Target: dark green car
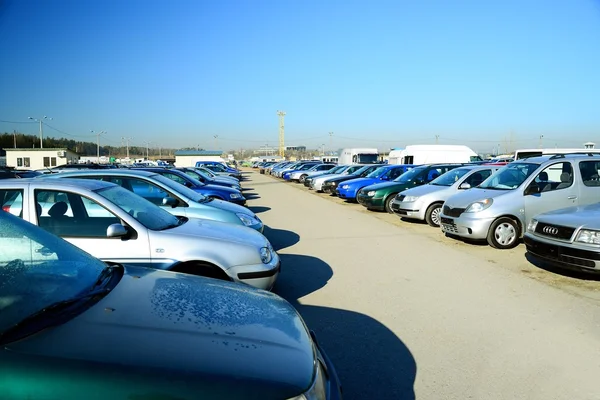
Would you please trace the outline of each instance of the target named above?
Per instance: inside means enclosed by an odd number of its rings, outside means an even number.
[[[412,169],[406,172],[391,182],[379,183],[362,188],[357,195],[357,201],[369,210],[384,210],[389,213],[393,213],[391,206],[394,199],[397,194],[404,190],[431,182],[431,181],[444,173],[465,164],[432,164],[430,165],[423,165]]]

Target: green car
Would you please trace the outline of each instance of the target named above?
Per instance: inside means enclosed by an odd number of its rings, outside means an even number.
[[[429,183],[440,175],[465,164],[432,164],[430,165],[423,165],[412,169],[406,172],[391,182],[380,183],[364,187],[357,193],[357,201],[369,210],[384,210],[390,213],[394,213],[391,207],[393,201],[397,194],[407,189]]]

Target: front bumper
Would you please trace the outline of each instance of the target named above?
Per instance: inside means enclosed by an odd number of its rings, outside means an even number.
[[[368,209],[373,210],[384,210],[384,201],[383,197],[377,197],[377,193],[372,197],[366,195],[359,192],[356,198],[359,204],[360,204]]]
[[[395,214],[401,217],[406,218],[414,219],[423,220],[425,219],[424,212],[423,208],[414,202],[400,202],[396,200],[392,204],[392,209]]]
[[[341,189],[339,186],[336,191],[337,196],[343,199],[350,200],[356,200],[357,194],[357,190],[350,189]]]
[[[232,267],[225,271],[234,281],[244,283],[257,288],[271,291],[278,277],[281,266],[281,262],[277,253],[273,251],[273,257],[270,263],[266,264],[246,265]]]
[[[487,238],[490,226],[497,217],[479,218],[473,218],[478,214],[474,213],[464,213],[457,217],[450,217],[442,213],[441,212],[440,217],[441,222],[440,226],[443,232],[454,235],[476,240],[483,240]]]
[[[319,344],[316,335],[313,331],[309,331],[316,349],[317,354],[317,358],[323,367],[324,371],[327,376],[326,385],[326,400],[342,400],[342,386],[334,366],[330,359]]]
[[[569,243],[563,243],[545,239],[532,234],[528,232],[524,235],[524,240],[528,253],[535,258],[553,265],[564,268],[600,272],[600,249],[594,250],[584,249]]]

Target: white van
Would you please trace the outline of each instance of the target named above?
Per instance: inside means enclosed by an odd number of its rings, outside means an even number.
[[[389,164],[412,164],[417,165],[439,163],[468,163],[483,160],[473,150],[466,146],[462,145],[409,145],[404,149],[391,151],[389,155]]]
[[[340,150],[338,160],[338,165],[361,164],[376,164],[379,160],[379,151],[375,148],[345,148]]]

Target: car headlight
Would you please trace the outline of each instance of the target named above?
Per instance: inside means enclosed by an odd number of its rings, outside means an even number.
[[[466,208],[465,212],[470,213],[474,213],[482,211],[488,208],[492,205],[493,201],[493,199],[489,198],[484,200],[472,203]]]
[[[336,186],[338,185],[338,182],[331,182],[330,185],[335,187]]]
[[[536,226],[537,228],[538,221],[535,219],[531,219],[527,226],[527,231],[531,232],[535,232]]]
[[[367,191],[367,196],[371,197],[375,196],[376,192],[377,191],[369,191],[368,193]]]
[[[581,229],[577,235],[575,241],[578,242],[587,244],[591,244],[600,245],[600,231],[584,229]]]
[[[245,226],[251,226],[259,223],[259,221],[257,219],[250,215],[242,213],[235,213]]]
[[[349,189],[350,186],[347,184],[346,184],[342,186],[342,189]]]
[[[317,364],[314,381],[309,389],[305,393],[288,400],[326,400],[326,387],[325,374],[322,367],[321,362],[317,360]]]
[[[403,200],[405,202],[414,202],[420,197],[416,196],[405,196]]]
[[[230,198],[234,199],[238,199],[242,197],[241,194],[237,193],[231,193],[230,196]]]
[[[267,247],[262,247],[260,250],[261,261],[265,264],[268,264],[272,259],[272,251]]]

